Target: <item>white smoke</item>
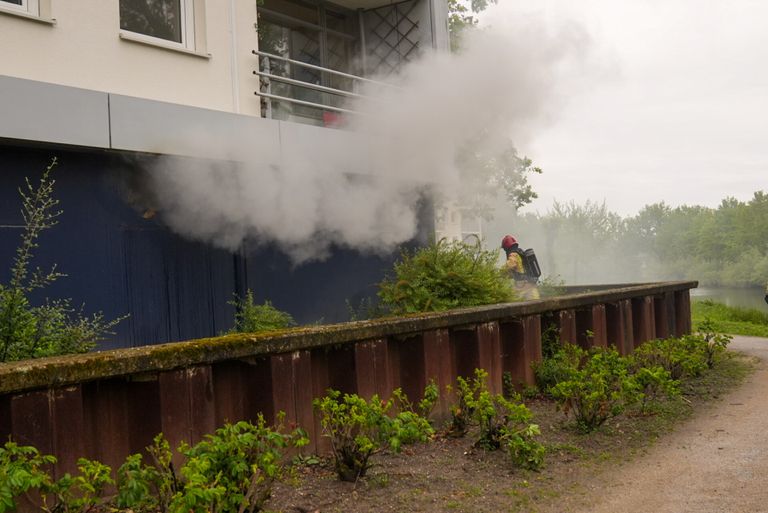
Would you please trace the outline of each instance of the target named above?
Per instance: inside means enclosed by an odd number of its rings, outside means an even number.
[[[506,16],[501,10],[492,27],[476,31],[465,39],[462,52],[454,54],[428,53],[404,69],[396,79],[397,88],[372,87],[362,92],[377,99],[357,102],[354,108],[366,113],[349,119],[347,128],[352,131],[348,146],[330,151],[320,142],[307,137],[285,147],[290,151],[278,156],[269,142],[255,138],[244,147],[226,149],[241,161],[235,164],[195,160],[164,159],[148,174],[152,193],[163,221],[180,234],[235,250],[245,239],[277,244],[297,262],[325,257],[333,244],[365,251],[389,251],[417,234],[419,197],[424,194],[452,197],[462,186],[454,161],[458,150],[483,133],[482,144],[492,148],[511,138],[519,146],[556,112],[587,43],[582,31],[567,25],[552,29],[539,19]],[[200,139],[190,138],[193,145]]]

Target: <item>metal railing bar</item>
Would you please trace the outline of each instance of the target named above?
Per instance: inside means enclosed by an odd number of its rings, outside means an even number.
[[[267,93],[263,93],[259,91],[255,91],[254,94],[258,96],[279,101],[284,101],[300,105],[317,108],[323,110],[328,110],[350,114],[361,114],[361,112],[312,102],[301,100],[291,98]]]
[[[346,78],[397,89],[402,89],[395,85],[377,81],[370,79],[314,65],[288,58],[256,50],[252,50],[252,54],[259,56],[282,61],[315,70],[332,74]]]
[[[311,83],[285,77],[279,76],[264,72],[258,71],[253,71],[253,74],[263,77],[297,86],[333,94],[363,99],[372,99],[372,98],[356,93],[334,88]]]

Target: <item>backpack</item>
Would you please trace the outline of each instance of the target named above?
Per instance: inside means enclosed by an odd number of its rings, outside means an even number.
[[[523,265],[525,270],[525,275],[529,278],[536,280],[541,276],[541,270],[537,258],[533,249],[529,248],[522,252],[520,255],[523,261]]]

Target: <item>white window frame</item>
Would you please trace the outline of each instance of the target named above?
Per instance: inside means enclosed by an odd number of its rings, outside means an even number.
[[[39,0],[21,0],[21,5],[19,5],[4,1],[0,1],[0,10],[36,17],[40,17],[40,7]]]
[[[200,44],[196,45],[196,40],[205,38],[195,38],[198,31],[198,26],[205,26],[201,23],[198,23],[199,19],[203,17],[203,13],[195,12],[202,9],[202,2],[199,0],[179,0],[181,17],[182,21],[180,29],[181,35],[181,43],[120,28],[120,38],[133,41],[196,54],[204,52]]]

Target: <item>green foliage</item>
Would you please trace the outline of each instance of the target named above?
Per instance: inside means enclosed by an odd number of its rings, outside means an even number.
[[[369,297],[367,297],[359,301],[357,308],[348,300],[346,300],[346,304],[349,316],[349,320],[353,322],[374,319],[382,317],[386,315],[386,309],[377,301]]]
[[[104,497],[106,487],[116,484],[111,477],[111,468],[97,461],[80,458],[77,463],[79,474],[75,476],[66,474],[53,485],[49,491],[55,496],[56,504],[53,510],[68,513],[85,513],[102,508],[110,500]]]
[[[529,469],[538,469],[543,465],[545,448],[534,439],[541,433],[537,425],[531,423],[532,415],[529,409],[521,403],[519,395],[514,395],[511,401],[500,394],[491,394],[486,385],[488,373],[481,369],[476,369],[474,378],[469,381],[461,377],[457,378],[456,388],[457,402],[451,409],[452,422],[448,432],[456,436],[462,436],[468,432],[470,426],[478,426],[478,438],[476,445],[487,450],[505,449],[515,465]]]
[[[558,383],[574,379],[579,363],[579,359],[583,356],[578,351],[574,351],[571,344],[562,345],[558,343],[558,348],[549,356],[545,356],[541,362],[537,362],[533,364],[534,377],[538,389],[545,397],[554,398],[552,390]]]
[[[466,31],[473,28],[477,25],[478,21],[475,15],[485,10],[490,3],[495,3],[495,0],[471,0],[467,2],[460,0],[448,0],[448,25],[451,44],[451,49],[455,51],[459,49],[461,45],[462,37]]]
[[[403,314],[447,310],[453,308],[508,302],[518,300],[512,283],[499,267],[497,253],[483,250],[479,243],[475,245],[447,241],[443,239],[411,253],[404,251],[394,267],[394,277],[388,277],[380,283],[379,295],[383,304],[395,314]]]
[[[9,440],[0,449],[0,513],[15,510],[17,506],[16,498],[33,490],[49,490],[53,483],[47,468],[56,462],[56,457],[45,455],[41,455],[37,449],[27,446],[21,446]]]
[[[284,469],[284,452],[289,447],[301,447],[308,443],[305,433],[299,429],[289,434],[283,432],[281,415],[275,428],[267,426],[263,416],[259,415],[256,425],[246,422],[225,425],[193,447],[182,447],[181,452],[187,457],[187,463],[180,469],[186,481],[184,488],[171,502],[171,511],[215,511],[225,513],[249,512],[260,511],[270,495],[274,482],[282,477]]]
[[[641,366],[652,368],[659,366],[669,373],[671,379],[676,380],[683,378],[699,376],[707,367],[706,353],[703,348],[704,342],[703,338],[697,335],[687,335],[680,338],[673,338],[649,341],[636,348],[633,357]]]
[[[24,223],[20,244],[17,248],[8,283],[0,285],[0,362],[4,362],[62,354],[87,352],[108,335],[113,334],[112,330],[125,316],[108,322],[100,312],[89,316],[72,307],[69,299],[51,300],[40,306],[32,305],[28,297],[33,291],[44,288],[65,275],[57,271],[55,264],[50,270],[31,269],[35,249],[39,247],[38,241],[44,231],[55,226],[62,211],[58,209],[58,200],[53,197],[54,180],[50,176],[57,162],[54,158],[42,175],[39,183],[35,188],[27,178],[25,188],[19,190],[22,200],[22,215]]]
[[[661,366],[655,366],[653,367],[641,367],[637,368],[632,377],[639,387],[640,392],[639,396],[641,412],[647,413],[650,407],[659,404],[660,399],[676,397],[680,394],[679,387],[679,382],[672,379],[670,373]]]
[[[488,220],[493,219],[493,213],[489,206],[499,199],[516,210],[529,204],[538,197],[528,180],[531,175],[543,173],[541,169],[533,165],[531,159],[519,156],[517,150],[510,141],[501,141],[497,143],[494,135],[482,132],[464,145],[457,153],[456,166],[459,170],[462,189],[459,193],[458,201],[462,206],[462,212]]]
[[[702,340],[701,345],[706,358],[707,367],[711,369],[715,364],[716,358],[725,351],[732,338],[731,336],[720,333],[718,333],[713,322],[709,319],[706,319],[698,325],[699,336]]]
[[[425,396],[419,403],[417,408],[421,414],[416,411],[401,390],[396,390],[391,399],[383,401],[376,394],[368,401],[355,394],[342,394],[338,391],[329,390],[327,396],[314,400],[314,406],[320,412],[323,435],[330,439],[337,476],[344,481],[354,481],[364,476],[372,464],[370,458],[382,449],[387,447],[397,453],[405,443],[427,442],[435,432],[425,416],[431,410],[437,398],[437,388],[432,383],[425,391]],[[400,410],[395,414],[390,414],[396,407]]]
[[[560,382],[550,388],[550,392],[567,414],[573,413],[578,428],[585,432],[594,431],[608,419],[621,413],[639,399],[640,387],[630,374],[630,361],[621,357],[615,349],[594,348],[589,351],[585,351],[577,346],[568,343],[562,350],[567,353],[566,360],[576,364],[571,370],[571,378]]]
[[[768,313],[761,310],[727,306],[710,300],[692,301],[692,318],[695,329],[700,330],[701,323],[707,320],[711,322],[714,329],[719,332],[750,336],[768,337]]]
[[[502,445],[515,466],[530,470],[537,470],[543,468],[546,449],[544,445],[535,441],[535,438],[541,434],[538,424],[524,424],[518,429],[506,427],[502,434]]]
[[[297,325],[291,315],[277,309],[268,301],[261,305],[254,304],[253,292],[249,289],[243,299],[235,295],[235,300],[228,303],[236,307],[235,320],[235,325],[228,333],[254,333],[284,329]]]
[[[283,431],[281,414],[276,427],[268,427],[261,415],[255,424],[241,422],[226,425],[193,447],[183,446],[179,449],[186,460],[177,473],[174,469],[169,444],[161,434],[147,450],[153,461],[145,464],[141,454],[130,455],[117,471],[117,481],[112,479],[111,468],[96,461],[82,459],[78,461],[79,474],[75,476],[66,475],[54,482],[47,468],[57,460],[51,456],[42,456],[33,447],[21,447],[9,441],[0,451],[0,513],[16,509],[15,497],[36,489],[43,498],[43,511],[70,513],[127,510],[136,513],[251,513],[260,511],[269,497],[274,482],[284,476],[286,450],[290,447],[301,447],[308,443],[305,433],[299,429],[287,434]],[[106,496],[105,491],[116,484],[117,494]]]
[[[131,508],[135,513],[163,510],[168,509],[159,507],[159,485],[162,481],[159,472],[155,467],[143,465],[141,453],[129,456],[117,472],[117,486],[119,491],[116,500],[117,506],[122,509]]]

